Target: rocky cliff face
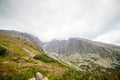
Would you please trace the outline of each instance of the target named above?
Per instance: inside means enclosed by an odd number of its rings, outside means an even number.
[[[94,68],[90,66],[96,65],[103,66],[101,67],[113,68],[118,67],[120,64],[120,46],[118,46],[111,44],[102,43],[89,40],[85,39],[77,38],[71,38],[68,40],[60,40],[62,41],[57,40],[53,40],[50,42],[45,43],[43,47],[43,49],[47,51],[49,53],[51,53],[58,54],[58,58],[64,59],[64,60],[69,62],[78,68],[78,69],[83,70],[82,66],[83,68],[83,65],[86,70],[85,66],[87,66],[91,67],[92,70]],[[90,68],[89,69],[90,71]]]
[[[62,41],[57,40],[53,40],[50,42],[48,42],[44,44],[43,48],[50,53],[62,54],[77,53],[97,53],[104,54],[108,53],[106,54],[111,54],[120,53],[120,47],[118,46],[117,46],[110,44],[103,43],[91,41],[89,40],[78,38],[71,38],[68,40],[60,40]]]

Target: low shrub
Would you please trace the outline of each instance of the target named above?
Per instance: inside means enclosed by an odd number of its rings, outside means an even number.
[[[55,62],[57,61],[49,57],[45,54],[41,54],[39,55],[34,56],[34,59],[40,60],[47,63]]]
[[[7,49],[1,46],[0,47],[0,56],[5,56],[7,53]]]

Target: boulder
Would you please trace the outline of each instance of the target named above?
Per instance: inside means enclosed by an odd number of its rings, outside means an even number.
[[[49,80],[47,79],[49,78],[45,77],[41,80]]]
[[[28,79],[30,80],[36,80],[34,76],[33,78]]]
[[[36,77],[38,80],[42,80],[43,79],[43,75],[39,72],[36,73]]]

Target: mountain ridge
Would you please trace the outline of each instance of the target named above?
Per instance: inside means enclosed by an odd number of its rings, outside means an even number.
[[[75,52],[79,51],[77,52],[86,52],[84,53],[89,52],[96,53],[100,51],[91,51],[87,48],[90,47],[96,47],[94,48],[99,47],[100,50],[105,52],[101,52],[102,53],[106,52],[109,53],[111,52],[109,51],[111,49],[109,48],[113,48],[117,50],[115,51],[120,51],[119,48],[120,50],[120,46],[112,44],[110,44],[99,42],[94,41],[86,39],[78,38],[71,38],[68,40],[53,40],[49,42],[44,43],[44,44],[43,48],[49,52],[60,53],[60,52],[65,53],[66,53],[65,50],[63,52],[61,48],[62,46],[64,50],[67,46],[69,50],[69,45],[73,47],[70,49],[75,48],[74,50],[77,49],[77,51],[75,51]],[[56,49],[57,46],[58,49],[55,51],[53,49]],[[81,49],[81,51],[78,49],[82,48],[84,49]],[[55,48],[52,49],[53,46]],[[105,46],[107,48],[104,48]],[[109,50],[107,50],[106,49],[110,49]],[[67,53],[69,52],[68,50]],[[104,51],[103,49],[104,49],[105,49]],[[72,52],[71,50],[70,52]]]
[[[120,66],[120,46],[112,45],[114,44],[109,44],[98,42],[93,41],[85,39],[79,38],[71,38],[68,40],[53,40],[50,42],[45,43],[43,47],[44,50],[46,50],[46,52],[50,54],[50,53],[54,55],[58,56],[58,58],[64,59],[64,60],[69,62],[75,66],[79,69],[81,70],[82,66],[93,66],[90,64],[93,64],[108,68],[113,68],[113,69]],[[86,67],[85,69],[87,70]]]
[[[92,43],[88,40],[86,44],[86,40],[82,39],[84,41],[75,40],[77,39],[71,39],[67,41],[71,41],[69,43],[65,40],[61,41],[53,40],[52,43],[49,44],[52,45],[56,45],[52,47],[54,50],[59,52],[59,46],[61,51],[66,49],[66,47],[71,48],[67,51],[71,53],[65,53],[60,54],[56,53],[54,53],[59,55],[56,55],[50,53],[43,48],[44,47],[46,43],[42,43],[42,45],[36,39],[34,36],[29,34],[15,31],[10,31],[0,30],[0,75],[0,79],[4,80],[20,80],[37,79],[35,75],[36,73],[40,72],[44,76],[50,80],[119,80],[120,72],[120,59],[119,52],[114,54],[119,54],[117,55],[110,54],[106,53],[105,54],[95,53],[91,53],[90,54],[89,49],[87,53],[80,52],[82,53],[76,52],[78,51],[82,49],[83,49],[83,51],[87,49],[85,49],[80,47],[80,46],[84,47],[84,45],[86,45],[90,42],[92,44],[94,44],[94,42]],[[119,51],[119,47],[117,46],[110,45],[106,47],[113,47]],[[80,42],[82,42],[79,47],[78,46]],[[99,45],[103,45],[106,46],[103,42],[103,44],[102,44]],[[91,49],[96,48],[96,46]],[[67,46],[65,45],[63,44],[67,44]],[[58,50],[56,49],[54,48],[58,48]],[[99,44],[97,43],[96,43],[97,45]]]

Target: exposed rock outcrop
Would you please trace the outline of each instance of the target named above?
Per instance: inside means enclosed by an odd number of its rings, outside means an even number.
[[[102,43],[89,40],[80,38],[71,38],[68,40],[60,40],[62,41],[57,40],[53,40],[49,42],[45,43],[44,44],[43,48],[49,53],[65,54],[74,53],[98,53],[102,54],[100,53],[105,54],[103,53],[110,54],[114,54],[112,53],[116,54],[114,53],[119,54],[120,52],[120,46],[118,46],[110,44]]]
[[[49,78],[45,77],[41,80],[49,80],[47,79]]]
[[[42,80],[43,79],[43,75],[39,72],[36,73],[36,77],[38,80]]]
[[[36,73],[36,76],[29,79],[29,80],[48,80],[48,78],[47,77],[43,77],[43,75],[39,72]],[[36,78],[35,78],[36,77]]]
[[[34,77],[32,78],[28,79],[30,80],[36,80],[36,78]]]

